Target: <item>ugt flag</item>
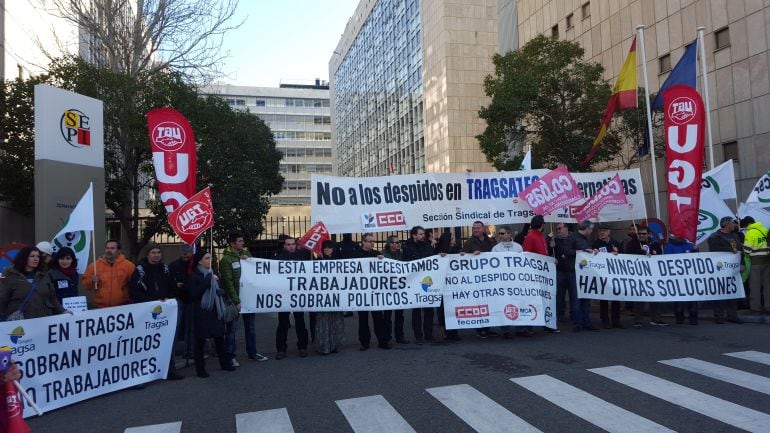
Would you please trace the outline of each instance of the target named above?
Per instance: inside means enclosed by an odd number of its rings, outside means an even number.
[[[78,263],[78,273],[84,273],[87,267],[91,235],[94,229],[93,183],[90,183],[88,189],[71,213],[65,223],[64,227],[56,234],[51,242],[54,252],[63,247],[68,247],[74,250]]]
[[[193,196],[169,215],[168,220],[172,228],[179,237],[188,245],[192,245],[201,234],[213,226],[214,214],[210,190],[208,187]]]
[[[297,241],[297,244],[304,248],[312,251],[317,256],[322,256],[322,245],[324,241],[331,239],[330,235],[323,222],[320,221],[312,226],[309,231]]]
[[[188,121],[182,114],[172,108],[160,108],[149,111],[147,116],[153,159],[160,199],[165,208],[167,213],[171,213],[189,199],[196,191],[197,160],[194,134]]]
[[[684,85],[675,85],[664,92],[664,128],[666,140],[666,154],[668,189],[668,202],[670,233],[695,243],[699,216],[700,195],[702,183],[702,173],[705,150],[705,116],[703,100],[695,89]]]

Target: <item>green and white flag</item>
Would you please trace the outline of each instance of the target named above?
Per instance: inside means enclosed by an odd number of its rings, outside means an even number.
[[[703,242],[713,233],[720,229],[720,220],[724,217],[735,217],[733,211],[726,205],[724,201],[718,194],[715,188],[701,188],[700,201],[699,217],[696,234],[696,246]]]
[[[91,236],[94,229],[93,183],[90,183],[89,188],[73,210],[68,218],[65,222],[64,226],[54,237],[51,243],[55,252],[61,247],[69,247],[75,252],[78,262],[78,273],[84,273],[88,263],[88,257],[91,240]]]
[[[705,189],[709,188],[714,189],[722,200],[731,199],[737,199],[737,194],[736,189],[734,172],[732,160],[729,160],[702,175],[702,188]]]
[[[770,171],[761,176],[755,185],[746,201],[746,204],[759,203],[761,207],[766,207],[770,206]]]
[[[531,170],[531,158],[532,160],[531,154],[531,150],[532,149],[528,150],[519,168],[519,170]]]
[[[765,207],[760,203],[740,203],[738,211],[738,216],[741,218],[748,216],[754,217],[755,221],[760,222],[766,227],[770,227],[770,211],[762,208]]]

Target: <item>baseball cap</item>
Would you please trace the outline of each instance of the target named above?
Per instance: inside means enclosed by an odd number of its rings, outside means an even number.
[[[40,241],[36,246],[37,249],[46,254],[51,255],[54,253],[53,248],[50,242],[44,241]]]

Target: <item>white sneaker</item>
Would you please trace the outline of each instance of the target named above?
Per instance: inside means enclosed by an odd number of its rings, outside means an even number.
[[[269,358],[259,353],[257,353],[254,357],[250,357],[251,360],[261,362],[269,360]]]
[[[240,365],[236,359],[234,357],[231,362],[231,365],[234,367],[240,367]]]

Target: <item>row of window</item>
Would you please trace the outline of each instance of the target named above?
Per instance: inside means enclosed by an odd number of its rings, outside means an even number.
[[[332,164],[280,164],[280,172],[285,174],[292,173],[332,173]]]
[[[313,141],[327,141],[331,140],[331,132],[318,132],[296,131],[273,131],[274,138],[276,141],[283,140]]]
[[[330,124],[330,116],[307,115],[285,114],[263,114],[261,113],[257,115],[264,121],[271,123],[292,123],[308,125],[321,125]]]
[[[310,157],[327,158],[331,158],[332,154],[332,149],[328,148],[295,148],[277,148],[282,154],[284,158],[289,157]]]
[[[313,108],[330,107],[329,99],[316,99],[294,98],[277,98],[245,97],[241,98],[235,97],[225,97],[225,101],[229,106],[243,107],[247,106],[247,102],[251,105],[258,107],[306,107]]]

